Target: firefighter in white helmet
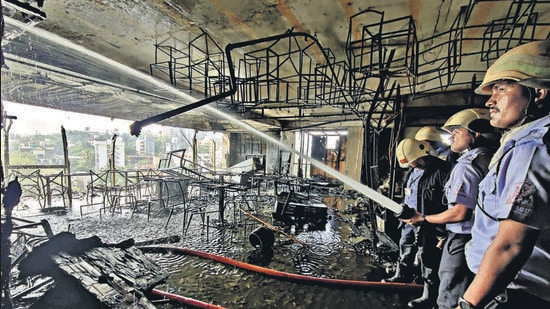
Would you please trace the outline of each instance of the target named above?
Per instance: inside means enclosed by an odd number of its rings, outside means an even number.
[[[432,155],[429,143],[410,138],[405,138],[398,145],[396,149],[396,156],[400,166],[412,168],[410,175],[407,179],[403,203],[405,209],[412,208],[419,212],[427,215],[439,213],[447,208],[443,198],[443,189],[452,167],[451,163]],[[425,308],[433,305],[437,295],[439,280],[437,273],[441,255],[441,250],[437,248],[438,238],[443,236],[445,230],[441,227],[433,224],[414,228],[416,243],[418,247],[421,272],[424,288],[422,295],[418,298],[410,301],[407,305],[412,308]],[[404,237],[412,237],[402,230]],[[404,261],[399,260],[400,264]]]
[[[488,173],[480,184],[471,241],[466,245],[466,257],[469,268],[476,275],[458,303],[460,308],[483,308],[487,306],[494,308],[550,308],[550,114],[550,40],[527,43],[514,48],[504,54],[491,65],[476,93],[490,96],[485,104],[489,109],[492,126],[505,130],[500,146],[491,160]]]

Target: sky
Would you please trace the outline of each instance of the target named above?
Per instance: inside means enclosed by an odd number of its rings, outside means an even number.
[[[111,118],[70,112],[11,102],[7,101],[2,101],[3,109],[7,115],[17,117],[10,128],[10,132],[19,135],[32,135],[37,133],[44,134],[55,134],[61,132],[61,125],[67,130],[72,130],[115,133],[130,133],[130,125],[132,121]],[[159,131],[162,126],[156,125],[145,127],[144,130]]]

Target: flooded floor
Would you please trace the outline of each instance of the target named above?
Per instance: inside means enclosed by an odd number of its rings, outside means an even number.
[[[84,216],[80,215],[82,200],[75,200],[70,210],[53,213],[44,213],[30,201],[22,201],[14,210],[14,217],[23,217],[32,221],[48,220],[54,234],[65,231],[73,232],[78,239],[98,235],[104,243],[118,243],[131,238],[138,242],[171,236],[179,236],[179,241],[161,246],[182,247],[209,253],[283,272],[325,278],[356,280],[379,281],[386,276],[386,269],[390,268],[397,255],[396,248],[382,241],[374,248],[367,225],[353,223],[357,214],[347,211],[347,206],[330,207],[327,222],[289,225],[273,220],[271,213],[275,202],[273,198],[254,199],[249,198],[238,203],[227,203],[222,223],[219,215],[217,202],[211,201],[203,211],[203,216],[191,209],[190,204],[172,208],[162,208],[158,205],[152,204],[148,215],[147,204],[141,204],[135,211],[127,207],[122,207],[116,211],[99,214],[99,208],[89,207],[83,208]],[[166,282],[155,287],[160,290],[228,308],[406,308],[406,303],[420,294],[421,289],[399,289],[357,286],[346,286],[286,279],[251,271],[189,254],[149,252],[148,256],[171,274]],[[249,238],[252,232],[266,223],[283,233],[275,232],[274,245],[264,250],[253,247]],[[153,301],[158,308],[187,308],[180,303],[160,299]],[[339,204],[345,205],[350,202],[342,197]]]

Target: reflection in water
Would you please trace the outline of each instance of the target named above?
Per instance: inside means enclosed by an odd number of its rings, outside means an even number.
[[[171,292],[230,308],[357,308],[361,307],[372,308],[400,308],[416,295],[410,292],[371,290],[364,288],[358,288],[318,285],[275,278],[241,269],[193,256],[185,256],[183,260],[177,260],[178,265],[169,265],[172,275],[164,286],[158,288]],[[281,271],[317,277],[360,280],[372,279],[373,274],[384,276],[379,269],[379,264],[373,257],[357,251],[350,237],[350,229],[338,222],[327,222],[325,230],[300,231],[296,236],[305,246],[289,240],[279,235],[276,239],[273,249],[266,252],[253,247],[247,240],[247,235],[236,229],[222,233],[212,233],[207,244],[189,238],[185,241],[195,249],[211,252],[224,252],[224,256]],[[179,308],[177,304],[161,304],[159,308]],[[156,255],[155,258],[164,263],[164,255]]]
[[[249,255],[247,259],[247,263],[248,263],[261,266],[268,266],[272,260],[273,259],[273,255],[274,253],[272,248],[266,248],[268,249],[261,250],[257,249],[255,250]]]
[[[250,217],[227,210],[227,216],[233,218],[222,225],[214,217],[209,220],[211,226],[207,229],[198,218],[193,220],[186,234],[182,235],[183,210],[175,209],[169,224],[166,224],[167,212],[155,207],[147,221],[147,213],[135,213],[132,217],[129,209],[102,218],[92,215],[81,218],[77,209],[62,216],[51,215],[36,217],[49,219],[55,234],[70,229],[79,239],[97,234],[105,243],[116,243],[129,238],[139,241],[175,235],[181,235],[179,242],[173,245],[215,254],[280,271],[323,278],[378,281],[387,275],[384,271],[383,265],[368,253],[371,243],[367,238],[360,236],[350,226],[351,220],[343,220],[344,213],[331,213],[323,228],[301,223],[295,226],[294,235],[301,244],[277,232],[271,250],[262,251],[252,246],[249,240],[250,233],[262,225]],[[420,291],[370,289],[336,286],[299,282],[268,276],[192,255],[169,253],[146,253],[169,272],[170,276],[166,282],[156,287],[161,290],[229,308],[400,308],[418,295]],[[275,222],[270,218],[272,205],[257,205],[254,214],[275,225],[286,233],[291,235],[291,226]],[[155,305],[162,309],[182,308],[181,303],[159,302]]]

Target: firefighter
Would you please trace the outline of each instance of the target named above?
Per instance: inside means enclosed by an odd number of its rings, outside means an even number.
[[[451,163],[432,155],[429,143],[405,137],[398,145],[396,149],[396,154],[399,164],[403,167],[408,166],[414,169],[419,169],[422,173],[415,181],[408,184],[409,196],[405,200],[404,208],[409,208],[408,202],[416,203],[416,211],[426,215],[439,213],[447,209],[443,196],[443,190],[452,167]],[[412,308],[430,308],[434,306],[437,298],[439,279],[437,274],[441,255],[441,250],[437,247],[438,239],[444,236],[444,229],[437,225],[425,225],[415,228],[415,237],[419,252],[419,258],[424,286],[423,292],[420,297],[409,302],[408,306]]]
[[[382,280],[382,282],[396,282],[409,283],[414,281],[419,275],[418,249],[415,243],[415,228],[412,226],[400,221],[399,226],[401,233],[399,241],[399,258],[396,270],[393,276]],[[449,146],[443,141],[442,134],[448,134],[439,130],[434,126],[424,126],[415,133],[414,139],[429,143],[430,147],[430,152],[435,156],[451,162],[456,159]],[[405,184],[405,191],[403,203],[407,204],[411,208],[416,209],[416,198],[415,194],[411,194],[411,190],[415,190],[416,186],[415,181],[417,181],[422,174],[423,170],[415,168],[410,168],[405,175],[403,183]],[[403,164],[401,168],[409,168],[408,164]]]
[[[472,240],[466,245],[466,257],[469,268],[475,275],[474,279],[458,302],[460,308],[538,308],[550,308],[550,132],[550,98],[550,40],[527,43],[514,48],[504,54],[489,67],[480,86],[474,91],[478,94],[491,95],[485,104],[490,109],[491,126],[505,130],[500,145],[489,165],[489,171],[480,184],[474,224],[472,228]]]
[[[434,155],[444,160],[446,160],[454,164],[458,158],[458,154],[452,151],[448,143],[443,139],[449,135],[448,132],[439,130],[436,126],[424,126],[417,131],[414,138],[420,141],[425,141],[429,143]]]
[[[414,225],[425,224],[446,224],[447,238],[444,246],[438,273],[440,281],[437,303],[439,309],[448,309],[455,308],[459,297],[463,294],[473,277],[467,266],[464,251],[464,246],[471,238],[471,227],[473,223],[473,213],[476,203],[479,182],[487,173],[489,162],[498,145],[498,135],[489,122],[489,110],[480,108],[473,108],[460,111],[451,116],[442,127],[451,133],[451,150],[460,155],[445,186],[445,191],[448,207],[446,211],[437,214],[424,216],[418,212],[410,219],[404,222]]]
[[[381,282],[396,282],[409,283],[415,280],[419,272],[419,266],[416,257],[418,250],[416,242],[416,230],[414,226],[404,223],[401,219],[399,226],[401,233],[399,241],[399,257],[395,273],[392,277],[384,279]],[[401,168],[408,168],[404,178],[404,192],[403,203],[413,209],[417,210],[418,190],[418,183],[424,171],[423,169],[410,167],[406,158],[403,152],[403,146],[407,143],[405,139],[397,146],[397,159]],[[424,156],[430,152],[429,144],[425,144],[427,151],[419,151],[413,154],[409,155],[409,159],[413,161],[418,157]]]

